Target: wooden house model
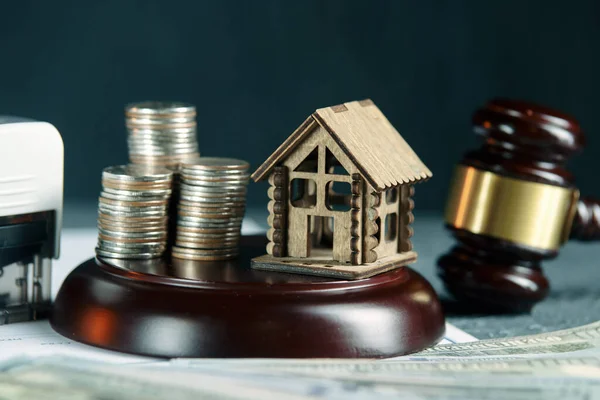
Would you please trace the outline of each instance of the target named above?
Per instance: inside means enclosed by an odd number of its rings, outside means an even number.
[[[367,277],[414,262],[417,256],[411,245],[413,213],[413,184],[431,177],[430,171],[371,100],[363,100],[320,109],[311,115],[252,175],[254,182],[269,178],[269,219],[267,255],[253,259],[253,268],[353,279]]]

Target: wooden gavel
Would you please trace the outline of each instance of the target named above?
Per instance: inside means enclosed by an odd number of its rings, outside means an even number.
[[[556,257],[562,244],[569,239],[590,241],[600,239],[600,203],[594,199],[580,198],[573,176],[565,167],[566,160],[585,146],[585,137],[576,120],[560,112],[536,105],[518,101],[495,99],[476,111],[473,117],[474,130],[486,139],[479,149],[466,153],[456,169],[447,204],[445,222],[459,243],[438,260],[438,272],[448,291],[458,300],[465,300],[495,310],[515,312],[529,311],[533,305],[545,298],[549,290],[549,284],[540,266],[541,261]]]

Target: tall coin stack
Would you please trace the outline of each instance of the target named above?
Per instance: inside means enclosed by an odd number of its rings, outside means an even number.
[[[182,164],[180,170],[181,178],[175,246],[171,249],[173,257],[194,260],[202,260],[206,261],[231,259],[237,257],[241,230],[241,225],[245,209],[247,185],[249,180],[249,164],[241,160],[226,158],[202,157],[193,162]]]
[[[172,189],[172,172],[162,167],[154,167],[134,165],[108,167],[104,169],[102,175],[102,191],[99,198],[98,217],[98,246],[95,253],[100,257],[127,259],[148,259],[162,256],[167,248],[169,201]]]
[[[194,105],[178,102],[146,101],[127,105],[125,111],[128,134],[128,142],[129,156],[131,163],[139,165],[153,165],[163,166],[173,171],[173,192],[171,197],[170,208],[174,214],[179,198],[179,180],[178,167],[183,162],[187,162],[200,158],[197,139],[196,109]],[[176,227],[175,223],[176,219],[173,213],[169,228],[169,245],[173,244],[172,240],[175,236]]]
[[[128,131],[128,144],[130,161],[135,164],[152,165],[158,165],[172,168],[176,168],[180,163],[199,158],[196,121],[196,107],[190,104],[175,102],[158,102],[150,101],[126,105],[126,124]]]

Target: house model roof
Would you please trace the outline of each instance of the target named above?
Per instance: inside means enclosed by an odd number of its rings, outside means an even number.
[[[265,178],[271,170],[275,166],[284,158],[318,125],[322,126],[332,137],[349,158],[353,161],[361,173],[371,186],[378,191],[382,191],[389,187],[416,182],[427,179],[433,176],[431,172],[373,102],[368,99],[320,109],[314,113],[289,137],[281,145],[252,175],[253,181],[259,181]]]

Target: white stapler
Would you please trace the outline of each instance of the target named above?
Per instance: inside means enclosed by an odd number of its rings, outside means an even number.
[[[62,223],[64,152],[62,139],[56,128],[52,124],[15,117],[0,116],[0,325],[43,318],[49,313],[51,301],[51,260],[59,257],[61,227]]]

